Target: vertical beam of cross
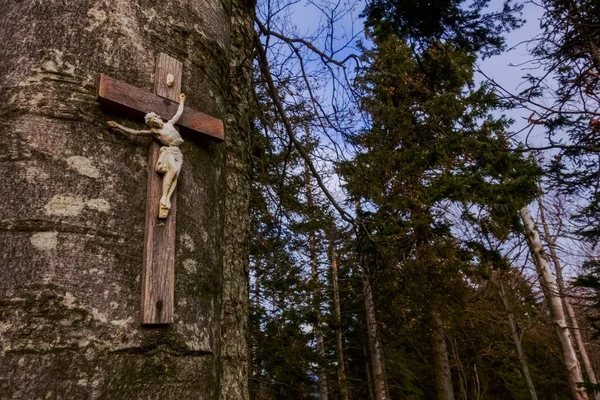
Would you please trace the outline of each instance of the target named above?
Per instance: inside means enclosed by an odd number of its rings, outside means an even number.
[[[174,278],[176,210],[177,196],[177,189],[171,197],[172,206],[166,219],[158,219],[158,206],[162,192],[162,178],[155,170],[161,145],[153,140],[150,147],[148,170],[147,194],[142,284],[141,307],[141,323],[145,325],[168,324],[173,322],[174,298]],[[155,80],[155,94],[169,100],[178,101],[181,87],[182,66],[181,62],[161,52],[156,59]]]

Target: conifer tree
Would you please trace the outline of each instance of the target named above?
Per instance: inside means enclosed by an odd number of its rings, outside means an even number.
[[[371,118],[369,128],[351,138],[359,151],[353,161],[341,164],[340,172],[345,178],[350,196],[362,199],[372,212],[371,237],[381,255],[379,268],[398,268],[407,281],[413,281],[413,307],[420,307],[422,319],[429,321],[433,343],[438,398],[450,399],[454,396],[450,378],[445,332],[454,312],[461,308],[467,287],[464,277],[475,269],[475,252],[452,231],[456,220],[465,220],[500,238],[505,238],[516,225],[517,210],[535,196],[535,165],[512,152],[505,134],[506,120],[492,117],[491,112],[497,105],[496,97],[484,86],[475,89],[473,79],[474,55],[449,43],[435,42],[418,54],[403,40],[392,34],[372,37],[376,48],[366,51],[372,67],[360,78],[360,88],[363,92],[362,108]]]

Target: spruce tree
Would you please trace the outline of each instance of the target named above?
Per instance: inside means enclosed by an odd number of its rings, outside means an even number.
[[[377,289],[380,302],[400,294],[398,285],[402,285],[401,294],[409,297],[408,308],[432,332],[432,358],[436,360],[436,380],[440,398],[453,398],[445,336],[456,316],[464,309],[470,289],[466,277],[476,273],[482,247],[465,241],[457,227],[457,223],[469,223],[503,241],[518,225],[516,212],[536,195],[535,179],[539,170],[532,162],[511,151],[506,135],[507,119],[492,116],[492,111],[499,105],[495,96],[485,85],[476,88],[473,81],[475,55],[450,43],[434,42],[417,55],[407,42],[392,34],[381,36],[374,34],[374,49],[365,52],[372,67],[359,78],[359,87],[363,94],[362,107],[371,119],[368,128],[350,138],[358,150],[355,158],[339,167],[350,195],[363,201],[363,209],[368,210],[370,238],[376,257],[371,256],[370,273],[391,277]],[[395,313],[387,311],[393,320]],[[360,251],[369,248],[363,244]],[[376,276],[371,281],[380,281]]]

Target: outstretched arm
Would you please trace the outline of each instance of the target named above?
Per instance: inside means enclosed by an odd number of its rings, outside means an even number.
[[[184,109],[184,103],[186,99],[186,98],[185,94],[181,93],[180,96],[180,101],[178,109],[175,115],[168,122],[174,125],[179,119],[183,113]]]
[[[108,121],[107,123],[109,127],[115,128],[127,133],[135,135],[151,135],[153,131],[149,130],[137,130],[129,128],[126,127],[121,125],[114,121]]]

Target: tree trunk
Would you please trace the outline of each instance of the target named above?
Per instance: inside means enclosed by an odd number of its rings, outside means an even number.
[[[373,387],[372,376],[372,369],[369,362],[369,353],[366,346],[366,343],[363,336],[362,348],[365,365],[365,372],[367,384],[368,394],[368,400],[374,400],[375,398]]]
[[[377,321],[370,281],[367,268],[363,260],[361,267],[362,274],[363,292],[364,297],[367,327],[367,333],[369,342],[373,382],[374,394],[376,400],[385,400],[389,398],[387,395],[387,386],[383,356],[378,331]]]
[[[326,374],[322,364],[325,357],[325,351],[323,333],[321,325],[321,286],[318,274],[318,264],[316,243],[315,232],[311,230],[308,237],[309,247],[309,253],[311,268],[311,274],[313,286],[313,306],[316,314],[315,335],[317,351],[320,359],[317,368],[319,395],[319,400],[328,400],[328,387]],[[310,179],[310,172],[307,166],[305,176],[305,186],[308,206],[311,210],[314,206]],[[306,139],[307,144],[310,139],[307,130]]]
[[[464,368],[460,359],[459,352],[457,346],[456,339],[455,339],[449,343],[451,343],[452,353],[456,366],[459,384],[460,394],[460,399],[468,399],[467,388],[467,382],[466,375],[464,371]]]
[[[586,350],[581,334],[576,314],[566,293],[564,281],[562,273],[562,265],[556,251],[556,244],[551,234],[546,220],[544,207],[542,201],[538,197],[538,202],[540,209],[540,216],[545,235],[545,239],[555,268],[557,282],[559,293],[566,315],[568,324],[571,328],[575,344],[579,353],[582,362],[589,382],[593,384],[597,384],[596,376]]]
[[[228,110],[225,105],[239,95],[230,91],[229,67],[240,68],[241,59],[252,51],[239,35],[253,26],[247,3],[186,0],[167,2],[129,0],[49,1],[24,0],[4,2],[0,21],[0,109],[2,184],[5,194],[0,213],[0,250],[3,261],[0,299],[0,397],[19,399],[57,398],[70,399],[128,399],[247,398],[245,363],[246,267],[247,180],[243,179],[246,169],[247,119],[229,120],[244,113],[236,104]],[[152,92],[155,57],[162,51],[183,62],[183,90],[189,98],[185,105],[227,120],[227,142],[223,144],[186,140],[182,147],[184,162],[178,185],[174,324],[144,329],[139,321],[149,138],[132,138],[106,128],[106,120],[116,119],[139,129],[144,122],[103,109],[95,101],[95,78],[101,72]],[[249,98],[249,71],[242,78],[232,77],[243,97]],[[232,12],[236,31],[230,32]]]
[[[251,359],[246,340],[249,309],[249,266],[248,253],[250,171],[249,164],[251,125],[255,110],[252,78],[254,41],[253,43],[255,1],[239,0],[231,0],[231,30],[229,58],[230,86],[226,124],[226,177],[224,245],[222,306],[221,313],[221,353],[220,400],[249,400],[248,381]]]
[[[502,281],[499,282],[500,295],[506,312],[511,333],[511,337],[515,347],[519,363],[529,392],[532,400],[537,400],[538,398],[529,370],[528,365],[523,352],[521,338],[518,333],[516,322],[511,308],[506,297],[506,293]]]
[[[431,312],[433,334],[434,356],[434,371],[436,390],[438,400],[454,400],[454,394],[452,382],[451,372],[445,338],[445,330],[440,317],[435,311]]]
[[[331,272],[333,287],[333,310],[336,327],[336,338],[338,361],[338,380],[341,400],[349,400],[349,395],[348,386],[345,369],[345,362],[343,350],[343,339],[341,321],[341,313],[338,277],[337,256],[335,251],[334,244],[330,241],[330,252]]]
[[[549,312],[555,328],[562,350],[563,361],[567,369],[568,375],[569,386],[573,395],[574,399],[581,400],[588,398],[585,390],[576,386],[583,381],[580,368],[571,339],[559,293],[557,285],[551,273],[546,256],[543,249],[538,231],[528,209],[525,207],[520,210],[520,216],[524,225],[526,239],[538,274],[541,286],[548,304]]]

